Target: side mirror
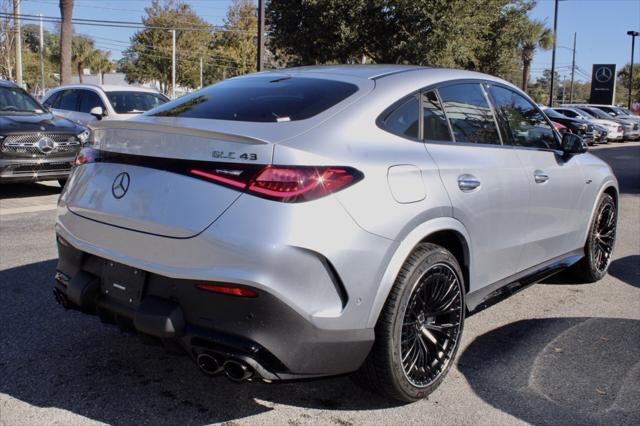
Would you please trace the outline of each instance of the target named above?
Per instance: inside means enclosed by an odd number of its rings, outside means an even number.
[[[100,106],[96,106],[91,109],[89,113],[95,117],[96,117],[97,120],[101,120],[105,115],[106,117],[106,111]]]
[[[581,137],[572,133],[565,132],[562,136],[562,150],[565,155],[569,156],[584,153],[588,151],[588,146]]]
[[[613,112],[609,112],[609,115],[613,117],[614,117],[617,115]]]

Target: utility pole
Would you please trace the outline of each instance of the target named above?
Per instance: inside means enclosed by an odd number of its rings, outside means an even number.
[[[636,31],[628,31],[627,34],[632,37],[631,61],[630,67],[628,88],[628,109],[631,110],[632,104],[632,97],[633,75],[634,58],[635,38],[636,36],[640,35],[640,33]]]
[[[257,37],[258,42],[257,49],[257,71],[259,72],[263,70],[264,43],[264,15],[265,11],[264,6],[264,0],[258,0],[258,32]]]
[[[200,90],[203,86],[203,59],[204,58],[200,57]]]
[[[41,89],[43,96],[45,92],[45,82],[44,59],[44,50],[43,29],[43,25],[42,14],[40,14],[39,27],[39,43],[40,63],[41,85]]]
[[[554,13],[553,43],[552,60],[551,71],[550,84],[549,107],[553,107],[554,87],[555,62],[556,55],[557,33],[557,26],[558,10],[559,0],[555,0]]]
[[[14,24],[15,43],[16,51],[16,81],[19,87],[23,87],[22,70],[22,62],[21,39],[20,14],[20,0],[13,0]]]
[[[576,39],[577,33],[574,32],[573,53],[572,60],[572,64],[571,77],[570,86],[569,103],[573,103],[574,85],[575,66],[576,46]]]
[[[176,74],[176,30],[172,28],[172,84],[172,91],[171,98],[175,100],[175,96]]]

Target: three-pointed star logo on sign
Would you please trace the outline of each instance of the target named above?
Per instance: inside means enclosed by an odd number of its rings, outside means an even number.
[[[609,81],[612,77],[612,72],[610,68],[606,67],[601,67],[597,69],[595,77],[597,81],[601,83],[605,83]]]
[[[112,185],[112,195],[117,199],[124,197],[128,190],[130,182],[130,175],[126,172],[122,172],[117,175]]]

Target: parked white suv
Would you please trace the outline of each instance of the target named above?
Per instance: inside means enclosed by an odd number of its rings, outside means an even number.
[[[47,92],[43,98],[43,104],[54,113],[85,125],[93,121],[105,119],[112,119],[125,120],[165,103],[169,100],[166,96],[154,90],[141,87],[81,84],[60,86]]]

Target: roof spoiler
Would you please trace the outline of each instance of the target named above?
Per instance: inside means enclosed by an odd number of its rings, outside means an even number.
[[[268,142],[255,138],[239,135],[209,130],[198,129],[168,125],[157,123],[150,123],[138,121],[122,120],[103,120],[101,121],[92,123],[88,125],[89,129],[95,132],[108,129],[119,130],[139,130],[158,133],[190,136],[211,139],[215,139],[244,144],[255,145],[268,144]]]

